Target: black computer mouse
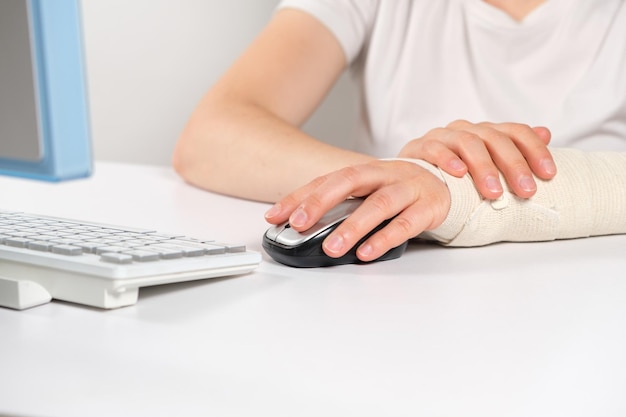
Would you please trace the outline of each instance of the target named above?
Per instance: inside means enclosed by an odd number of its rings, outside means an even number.
[[[321,267],[346,264],[361,264],[365,263],[357,258],[356,250],[367,238],[386,225],[391,219],[387,220],[370,232],[353,247],[350,251],[340,258],[332,258],[325,254],[322,248],[322,243],[327,236],[362,203],[363,199],[348,199],[336,206],[325,214],[316,225],[304,232],[298,232],[287,223],[269,228],[264,235],[262,244],[267,253],[277,262],[294,267]],[[372,262],[394,259],[400,257],[404,252],[409,241],[393,249]]]

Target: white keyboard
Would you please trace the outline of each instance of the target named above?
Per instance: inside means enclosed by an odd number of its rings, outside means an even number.
[[[18,309],[30,308],[56,299],[108,309],[131,305],[137,302],[139,288],[148,286],[249,273],[261,263],[260,253],[247,250],[245,246],[183,236],[162,234],[155,231],[86,222],[46,216],[0,210],[0,306]]]

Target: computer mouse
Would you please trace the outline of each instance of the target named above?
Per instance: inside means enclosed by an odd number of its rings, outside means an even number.
[[[348,199],[339,204],[325,214],[316,225],[304,232],[298,232],[287,223],[271,227],[264,234],[262,246],[271,257],[278,262],[289,266],[306,268],[315,267],[322,267],[346,264],[361,264],[365,263],[357,258],[356,249],[370,236],[385,226],[391,219],[385,221],[362,238],[350,251],[340,258],[332,258],[325,254],[322,248],[322,244],[325,238],[362,203],[363,199]],[[399,257],[405,252],[408,242],[390,250],[385,254],[372,262],[394,259]]]

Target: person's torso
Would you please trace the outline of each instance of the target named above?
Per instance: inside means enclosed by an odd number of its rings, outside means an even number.
[[[519,23],[482,0],[379,0],[369,28],[367,43],[352,65],[363,88],[364,117],[359,150],[378,156],[394,156],[407,141],[420,136],[435,127],[443,126],[456,119],[465,119],[470,121],[513,122],[547,126],[553,133],[552,146],[572,146],[581,148],[626,150],[626,2],[622,0],[548,0]]]

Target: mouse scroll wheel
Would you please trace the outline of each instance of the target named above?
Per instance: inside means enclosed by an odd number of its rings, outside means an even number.
[[[289,223],[288,223],[283,227],[286,229],[292,228],[291,227]]]

